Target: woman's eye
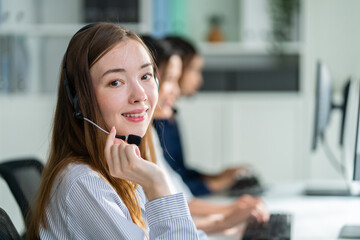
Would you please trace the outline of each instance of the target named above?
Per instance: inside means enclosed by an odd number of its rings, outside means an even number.
[[[147,74],[143,75],[141,79],[143,80],[147,80],[151,78],[152,76],[152,74]]]
[[[111,81],[110,84],[111,87],[116,87],[122,84],[121,83],[119,80],[113,80],[115,81]]]

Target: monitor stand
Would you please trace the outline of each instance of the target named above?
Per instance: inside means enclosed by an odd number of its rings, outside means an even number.
[[[344,180],[321,180],[319,181],[312,181],[307,183],[303,191],[303,194],[307,196],[351,196],[350,190],[349,189]]]
[[[360,239],[360,225],[344,225],[341,229],[339,234],[338,239]]]

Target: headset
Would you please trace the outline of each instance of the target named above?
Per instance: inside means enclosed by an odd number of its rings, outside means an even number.
[[[67,62],[68,48],[65,53],[65,57],[63,65],[64,78],[64,82],[68,98],[74,110],[74,111],[73,115],[75,119],[83,120],[88,122],[96,127],[100,130],[107,134],[109,134],[109,132],[105,130],[95,123],[89,119],[82,115],[80,107],[78,97],[74,88],[70,84],[67,74]],[[130,144],[136,144],[138,147],[141,143],[142,139],[142,137],[135,135],[129,134],[131,135],[124,136],[120,135],[116,135],[115,137],[123,140],[129,143]],[[86,25],[76,32],[73,37],[79,33],[84,31],[98,24],[94,23],[91,23],[91,24]],[[159,82],[155,75],[154,78],[158,88],[159,90]]]

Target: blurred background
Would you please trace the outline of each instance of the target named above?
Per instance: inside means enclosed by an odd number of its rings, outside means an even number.
[[[182,98],[177,105],[179,109],[185,144],[187,165],[207,173],[216,173],[228,167],[242,164],[251,165],[266,184],[317,179],[341,179],[340,175],[327,159],[321,147],[311,151],[315,93],[315,70],[317,61],[321,60],[328,65],[333,81],[334,101],[341,103],[341,95],[345,82],[349,77],[360,78],[360,30],[356,27],[360,20],[360,0],[354,0],[199,0],[48,0],[0,0],[0,161],[27,156],[32,156],[46,161],[61,61],[71,36],[86,23],[97,21],[109,21],[121,24],[140,34],[150,34],[159,38],[172,33],[188,38],[194,43],[204,58],[204,83],[198,94],[189,98]],[[18,229],[23,229],[23,224],[19,209],[14,201],[9,200],[10,193],[5,182],[0,178],[0,205],[13,210],[10,214]],[[333,111],[327,133],[327,139],[336,157],[340,158],[339,141],[341,112]]]

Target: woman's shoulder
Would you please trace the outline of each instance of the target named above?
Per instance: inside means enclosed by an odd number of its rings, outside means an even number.
[[[114,198],[120,198],[113,187],[112,187],[108,181],[103,178],[100,174],[88,165],[84,163],[71,163],[64,168],[62,172],[58,176],[56,182],[56,186],[52,189],[57,192],[57,196],[62,196],[63,200],[64,200],[75,191],[77,192],[80,189],[88,194],[97,192],[101,191],[105,194],[108,194]],[[141,186],[138,186],[136,190],[139,195],[142,206],[147,201],[143,190]]]
[[[70,163],[69,165],[64,168],[58,176],[56,180],[56,185],[58,186],[54,188],[59,192],[60,192],[65,196],[71,189],[74,185],[81,183],[92,181],[98,181],[103,182],[104,180],[100,175],[99,173],[94,170],[88,165],[84,163]]]
[[[106,191],[110,190],[114,192],[116,191],[113,188],[109,183],[109,182],[90,166],[84,163],[72,163],[65,167],[64,169],[57,179],[60,184],[61,192],[65,193],[69,192],[73,187],[79,185],[86,186],[90,188],[96,188],[100,187]],[[144,195],[142,187],[140,185],[136,188],[139,195]],[[146,197],[140,196],[141,199]]]
[[[101,178],[100,174],[94,170],[88,165],[84,163],[72,163],[65,167],[65,168],[62,173],[63,176],[66,180],[75,181],[82,178],[86,177]]]

